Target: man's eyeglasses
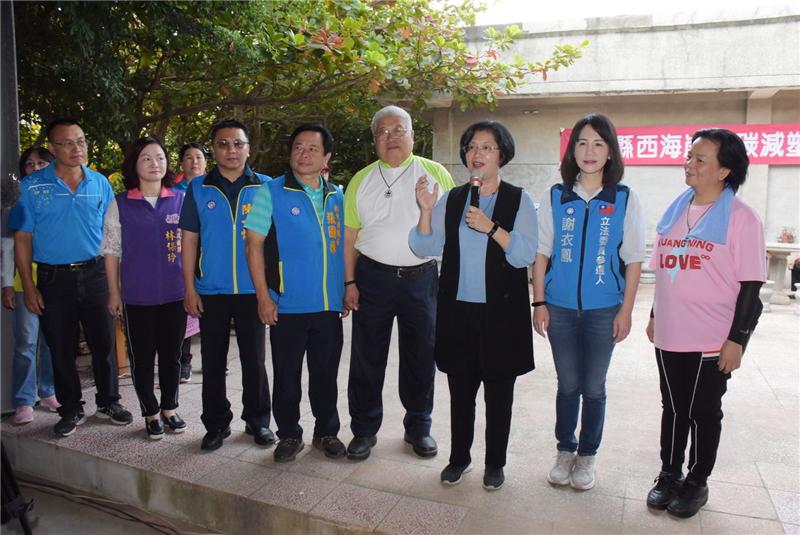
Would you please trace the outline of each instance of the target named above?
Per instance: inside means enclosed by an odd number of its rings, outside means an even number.
[[[72,150],[76,148],[84,149],[89,145],[85,138],[82,138],[77,140],[51,141],[52,144],[64,149]]]
[[[393,129],[386,128],[378,130],[375,134],[376,139],[402,138],[410,132],[409,130],[401,126],[398,126]]]
[[[498,146],[485,145],[469,144],[466,148],[466,152],[472,152],[476,151],[483,154],[487,154],[499,149]]]
[[[232,148],[239,150],[243,149],[245,146],[249,145],[249,142],[240,140],[234,140],[220,139],[214,142],[215,147],[220,150],[228,150]]]

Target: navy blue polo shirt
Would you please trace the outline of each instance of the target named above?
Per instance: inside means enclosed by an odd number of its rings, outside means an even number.
[[[202,180],[208,177],[209,181],[213,181],[220,185],[229,203],[232,214],[236,212],[239,193],[252,177],[257,176],[246,163],[242,175],[235,181],[231,182],[221,174],[215,165],[207,175],[197,176],[193,180]],[[191,232],[200,233],[200,219],[195,200],[193,191],[187,182],[186,187],[186,195],[180,217],[180,227]]]
[[[38,263],[63,264],[82,262],[98,256],[103,230],[104,215],[114,195],[111,185],[105,176],[82,165],[83,177],[74,193],[56,173],[55,163],[24,178],[20,188],[20,196],[9,217],[9,228],[32,234],[33,260]]]

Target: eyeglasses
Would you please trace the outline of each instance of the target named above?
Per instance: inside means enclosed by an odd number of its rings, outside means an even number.
[[[493,152],[491,151],[499,150],[498,146],[483,145],[469,144],[466,148],[466,152],[472,152],[476,151],[483,154],[487,154]]]
[[[408,134],[411,131],[401,126],[398,126],[393,129],[386,128],[379,130],[375,133],[375,138],[378,139],[401,138]]]
[[[61,148],[65,148],[69,150],[72,150],[76,148],[85,149],[88,145],[88,141],[84,138],[76,140],[52,141],[51,142],[52,144],[57,146]]]
[[[236,139],[237,140],[233,140],[221,139],[214,142],[215,147],[220,150],[229,150],[234,147],[236,150],[240,150],[249,144],[249,142]]]

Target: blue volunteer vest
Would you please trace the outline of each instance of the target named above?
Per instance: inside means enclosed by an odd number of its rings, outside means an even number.
[[[210,173],[202,177],[197,177],[189,184],[195,201],[200,223],[200,239],[195,280],[197,292],[205,295],[224,294],[254,294],[255,290],[249,272],[246,258],[244,221],[248,215],[258,188],[270,178],[256,173],[248,177],[248,182],[239,193],[234,211],[231,207],[222,187],[215,176]]]
[[[623,227],[630,188],[620,184],[604,187],[599,194],[587,203],[571,189],[557,183],[550,189],[554,234],[553,249],[545,278],[545,297],[548,303],[561,307],[580,310],[605,308],[621,303],[625,286],[625,266],[619,254],[623,236]]]
[[[268,183],[272,200],[272,225],[265,244],[265,263],[271,296],[277,304],[279,313],[309,313],[327,311],[342,311],[344,294],[343,195],[341,188],[324,181],[323,221],[319,221],[311,199],[290,172]]]

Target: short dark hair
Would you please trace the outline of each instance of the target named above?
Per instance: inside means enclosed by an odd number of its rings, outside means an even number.
[[[467,167],[466,155],[468,146],[477,131],[483,131],[491,132],[500,150],[500,167],[502,167],[512,160],[515,154],[515,143],[513,137],[507,128],[500,122],[490,120],[486,120],[472,124],[465,130],[460,139],[460,155],[462,163]]]
[[[40,158],[48,162],[51,162],[55,160],[55,156],[46,148],[39,146],[32,146],[21,153],[19,162],[20,178],[25,177],[27,173],[25,163],[31,155],[35,154]]]
[[[179,154],[179,161],[183,161],[182,160],[185,154],[188,150],[193,148],[199,150],[204,156],[207,160],[210,156],[210,154],[205,146],[198,142],[188,142],[183,145],[180,149]]]
[[[123,181],[126,189],[129,190],[139,187],[140,182],[136,168],[139,155],[145,147],[155,144],[159,146],[164,152],[166,160],[166,172],[161,182],[163,187],[172,187],[174,182],[175,174],[169,162],[169,156],[166,149],[160,141],[153,137],[148,136],[140,138],[133,142],[126,153],[122,166]]]
[[[737,134],[727,129],[710,128],[696,131],[692,137],[692,144],[699,138],[707,139],[718,146],[717,159],[721,167],[729,169],[731,171],[724,180],[727,186],[731,187],[734,192],[745,182],[749,165],[749,159],[744,142]]]
[[[590,113],[576,122],[572,130],[560,167],[561,176],[564,183],[570,187],[574,185],[580,170],[574,155],[574,150],[582,130],[587,126],[591,126],[607,144],[609,149],[609,159],[603,167],[603,173],[602,186],[618,184],[622,179],[624,174],[624,163],[619,146],[616,129],[611,121],[605,116],[599,113]]]
[[[251,140],[250,134],[246,126],[241,122],[237,120],[233,119],[225,119],[219,121],[212,126],[210,133],[210,137],[212,144],[218,131],[225,128],[233,128],[240,129],[243,131],[248,142],[252,141]]]
[[[321,135],[323,142],[324,154],[329,154],[333,152],[334,148],[334,139],[330,131],[319,123],[306,123],[297,127],[291,134],[288,141],[288,145],[290,152],[291,152],[295,139],[300,133],[308,131],[317,132]]]
[[[46,127],[45,133],[48,140],[52,141],[51,134],[54,129],[60,126],[77,126],[83,128],[78,121],[71,118],[60,117],[51,121]]]

